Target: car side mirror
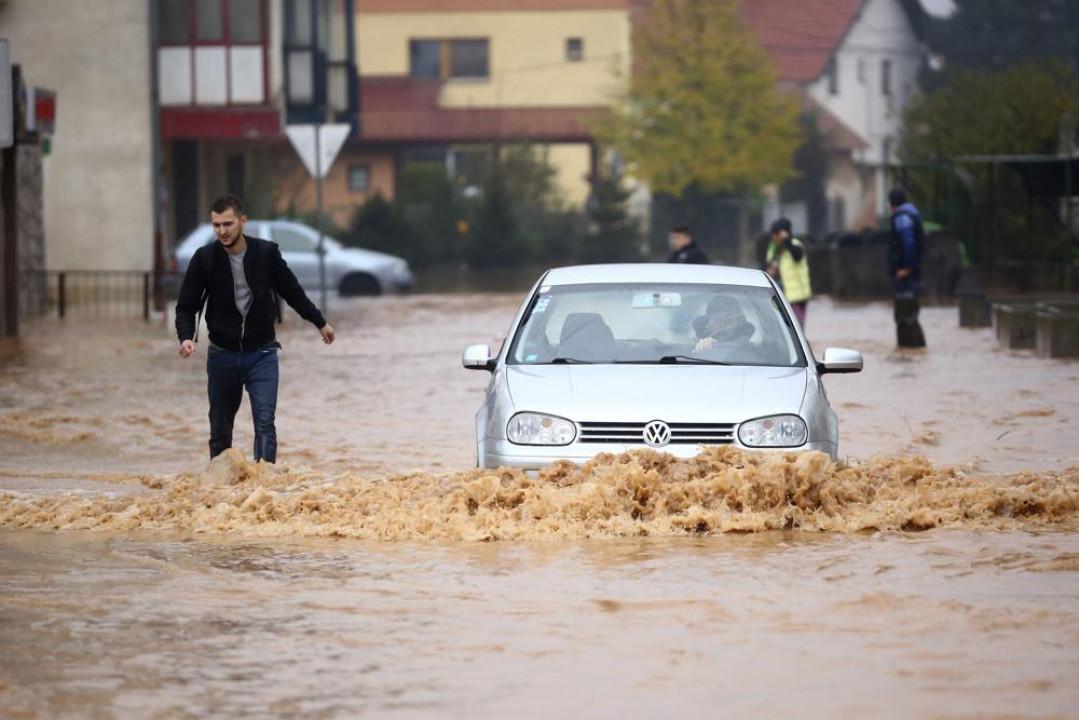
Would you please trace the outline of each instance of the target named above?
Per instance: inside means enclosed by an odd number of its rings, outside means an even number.
[[[863,359],[860,352],[844,348],[825,348],[822,362],[817,363],[818,374],[837,373],[851,373],[860,372],[863,368]]]
[[[493,371],[497,361],[497,357],[491,357],[490,347],[485,344],[469,345],[464,351],[462,357],[462,364],[465,369]]]

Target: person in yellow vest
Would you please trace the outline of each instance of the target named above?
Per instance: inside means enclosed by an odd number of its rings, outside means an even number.
[[[805,329],[807,305],[812,295],[807,252],[803,243],[792,236],[790,219],[780,217],[772,225],[770,231],[770,240],[766,255],[767,272],[780,283],[786,298],[792,307],[801,326]]]

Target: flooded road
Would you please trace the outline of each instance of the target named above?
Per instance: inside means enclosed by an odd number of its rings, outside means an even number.
[[[472,418],[488,375],[459,368],[459,351],[469,343],[499,344],[520,296],[434,295],[336,303],[330,314],[340,339],[328,348],[293,315],[283,326],[277,468],[249,464],[251,429],[246,401],[237,418],[236,453],[206,466],[205,356],[181,362],[165,324],[47,326],[0,347],[0,717],[561,717],[649,717],[676,712],[743,717],[1074,717],[1079,692],[1079,365],[998,350],[989,331],[959,331],[954,307],[925,310],[928,353],[895,353],[889,305],[811,304],[808,334],[819,356],[825,346],[851,346],[866,354],[865,373],[825,379],[840,422],[841,466],[821,458],[743,457],[727,449],[677,463],[649,453],[606,459],[581,469],[554,468],[539,477],[473,471]]]

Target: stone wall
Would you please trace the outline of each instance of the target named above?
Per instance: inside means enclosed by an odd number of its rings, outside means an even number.
[[[39,316],[46,311],[45,239],[44,234],[42,154],[40,145],[36,143],[27,143],[16,146],[16,175],[17,179],[16,202],[16,218],[20,283],[19,288],[20,318]]]

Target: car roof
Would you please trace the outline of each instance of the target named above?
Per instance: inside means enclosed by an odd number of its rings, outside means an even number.
[[[544,278],[543,285],[569,285],[613,283],[665,283],[722,284],[764,287],[771,287],[768,276],[761,270],[749,268],[715,265],[660,263],[625,263],[570,266],[551,269]]]

